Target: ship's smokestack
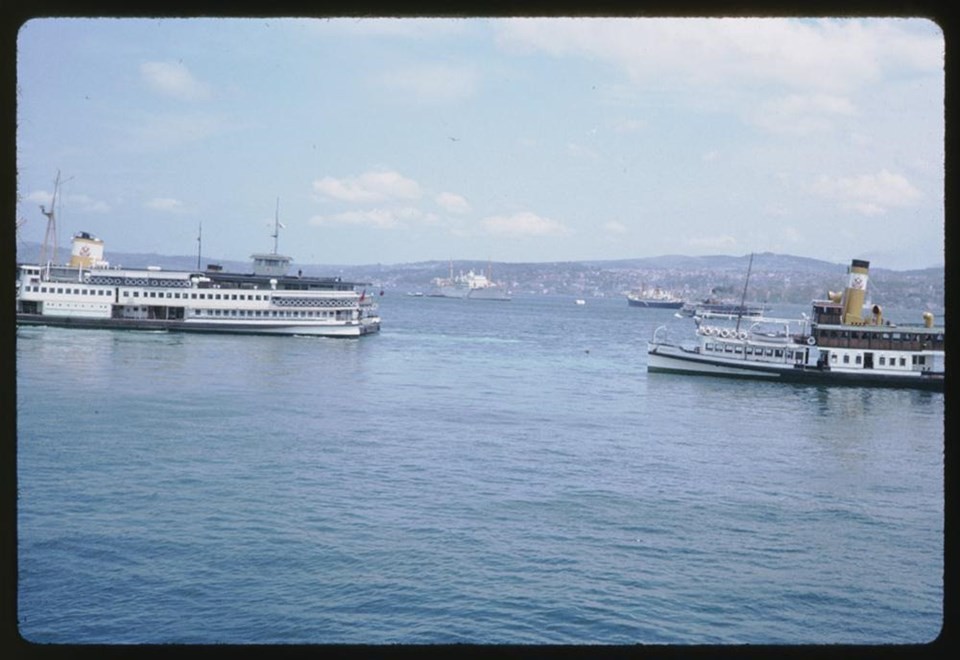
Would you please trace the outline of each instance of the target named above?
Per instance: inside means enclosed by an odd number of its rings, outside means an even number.
[[[104,265],[103,256],[104,245],[102,240],[95,237],[86,232],[79,232],[72,238],[72,248],[69,266],[88,269]]]
[[[922,316],[925,327],[929,328],[933,327],[934,319],[934,315],[928,311],[924,312]]]
[[[869,261],[854,259],[849,269],[848,283],[843,296],[843,310],[842,323],[847,324],[859,324],[863,323],[862,312],[868,280]]]

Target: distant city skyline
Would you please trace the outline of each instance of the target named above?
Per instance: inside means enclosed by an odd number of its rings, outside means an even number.
[[[84,230],[104,239],[108,250],[179,255],[195,253],[202,223],[204,252],[233,261],[272,249],[275,213],[282,223],[278,249],[300,263],[362,264],[457,260],[540,262],[626,259],[675,254],[698,255],[774,252],[843,263],[861,257],[887,269],[923,268],[944,263],[944,35],[927,19],[560,19],[43,19],[27,21],[17,39],[17,217],[21,240],[42,242],[55,178],[60,171],[59,248],[69,250],[69,235]]]

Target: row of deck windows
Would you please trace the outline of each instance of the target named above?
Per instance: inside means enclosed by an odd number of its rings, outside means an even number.
[[[740,345],[733,344],[711,343],[709,342],[705,344],[706,350],[711,351],[739,354],[745,354],[749,356],[764,356],[781,358],[785,355],[783,349],[764,348],[749,346],[744,347]],[[792,359],[792,355],[793,351],[787,351],[787,357]]]
[[[906,356],[895,357],[893,356],[889,357],[882,355],[878,359],[878,366],[897,366],[906,367]],[[914,355],[912,358],[912,364],[917,365],[926,365],[926,356],[920,355],[921,356]],[[855,354],[853,362],[856,365],[860,365],[864,362],[862,354]],[[851,357],[849,353],[842,356],[842,364],[851,364]],[[831,363],[838,364],[838,355],[835,353],[831,353]]]
[[[943,341],[944,338],[942,333],[931,334],[929,333],[915,333],[888,331],[883,332],[853,331],[823,330],[819,335],[820,338],[844,339],[874,339],[879,338],[885,340],[915,342],[930,339],[937,341]]]
[[[304,311],[298,310],[294,311],[280,310],[231,310],[209,309],[195,309],[188,312],[195,317],[220,317],[243,318],[332,318],[336,317],[338,313],[333,311]]]
[[[26,286],[24,290],[41,293],[71,294],[69,295],[79,294],[99,296],[112,296],[112,290],[96,289],[82,289],[66,287],[59,287],[34,285],[32,286]]]
[[[142,296],[152,298],[216,300],[234,300],[257,301],[270,300],[269,296],[265,294],[238,294],[216,293],[197,293],[153,291],[145,291]],[[72,295],[88,295],[105,297],[112,296],[113,291],[109,289],[87,289],[68,287],[61,287],[34,285],[27,285],[24,290],[31,292]],[[140,297],[140,291],[123,290],[123,296]]]
[[[260,294],[197,293],[152,291],[144,291],[142,297],[157,298],[161,298],[213,300],[243,300],[254,301],[269,300],[269,296]],[[140,297],[140,291],[134,290],[131,297]],[[132,292],[125,290],[123,296],[130,296]]]

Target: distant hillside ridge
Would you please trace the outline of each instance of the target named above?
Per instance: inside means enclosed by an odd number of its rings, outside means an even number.
[[[367,282],[386,292],[429,292],[436,279],[471,270],[483,273],[515,294],[564,295],[578,297],[617,297],[639,288],[662,288],[688,300],[716,297],[734,298],[742,295],[750,258],[748,254],[740,256],[720,255],[696,256],[670,255],[630,259],[543,262],[493,262],[485,260],[440,260],[410,263],[353,265],[292,263],[291,272],[314,276],[339,276],[348,281]],[[754,254],[748,296],[752,300],[770,303],[804,303],[826,296],[827,292],[842,290],[849,262],[837,263],[817,259],[765,252]],[[878,304],[921,308],[938,311],[944,308],[945,270],[943,266],[900,271],[885,268],[871,262],[869,296]],[[173,270],[197,270],[197,256],[174,256],[151,253],[129,253],[106,251],[104,255],[112,267],[141,267],[152,266]],[[229,271],[252,272],[251,261],[222,260],[202,255],[200,270],[214,263]],[[35,263],[39,258],[40,244],[18,241],[17,257],[20,262]],[[60,248],[57,259],[62,263],[69,261],[69,249]]]

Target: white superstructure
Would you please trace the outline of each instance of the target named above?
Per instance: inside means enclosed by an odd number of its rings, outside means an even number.
[[[345,282],[338,278],[290,276],[285,273],[290,259],[279,255],[255,255],[254,273],[230,273],[210,267],[205,271],[176,271],[150,267],[139,269],[109,268],[102,258],[102,243],[83,232],[74,237],[74,254],[81,252],[88,260],[71,260],[71,266],[21,265],[17,273],[17,324],[116,328],[351,337],[377,332],[381,326],[376,302],[359,283]],[[89,248],[99,246],[99,252]]]
[[[879,306],[873,306],[865,319],[862,313],[869,263],[854,259],[844,296],[832,293],[827,300],[813,302],[813,320],[791,320],[723,314],[706,314],[696,317],[696,341],[693,345],[667,342],[662,337],[664,327],[658,328],[648,346],[647,371],[713,375],[835,384],[878,385],[942,389],[945,375],[945,328],[933,325],[933,314],[924,313],[922,325],[894,325],[884,320]]]

